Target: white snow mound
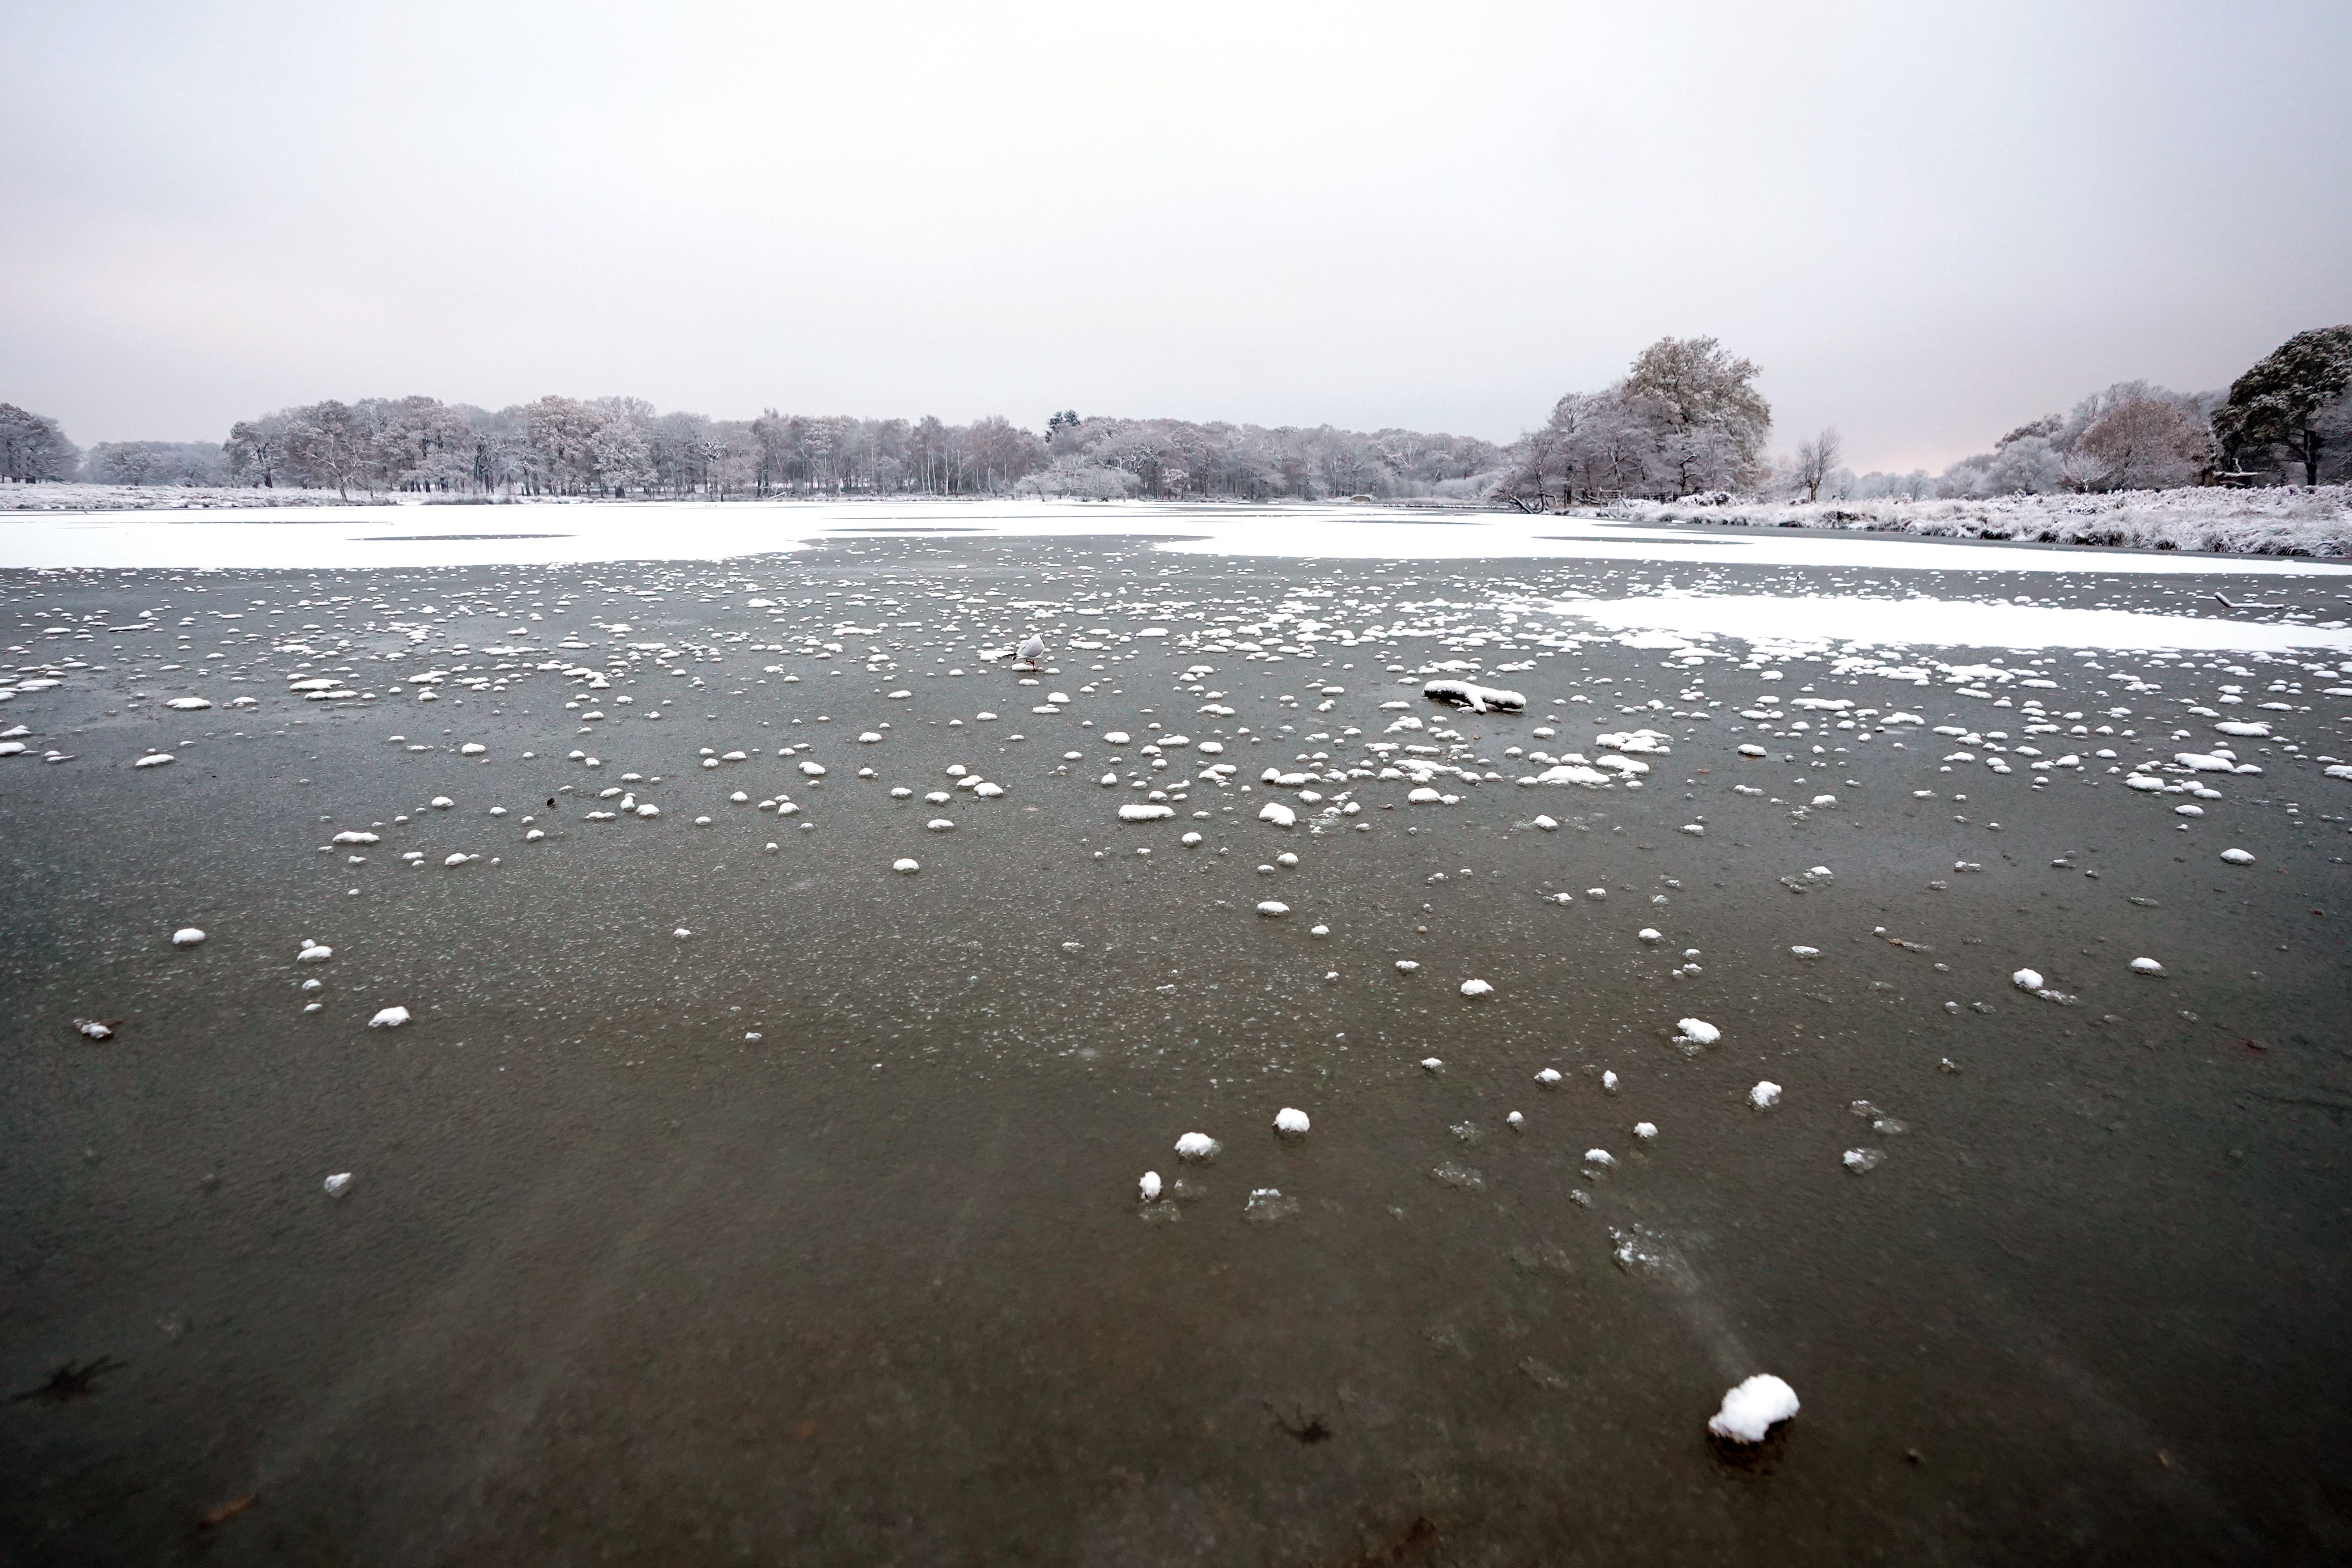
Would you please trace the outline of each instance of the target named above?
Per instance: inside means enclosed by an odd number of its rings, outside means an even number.
[[[1720,1438],[1749,1444],[1760,1442],[1772,1426],[1797,1415],[1801,1405],[1790,1385],[1776,1375],[1760,1374],[1749,1376],[1724,1395],[1718,1413],[1707,1422],[1709,1431]]]

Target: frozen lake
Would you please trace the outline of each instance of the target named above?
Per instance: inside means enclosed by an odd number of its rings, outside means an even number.
[[[1631,1564],[1782,1557],[2041,1560],[2074,1542],[2132,1560],[2320,1560],[2351,1533],[2352,1336],[2336,1307],[2349,1080],[2341,1036],[2352,688],[2342,568],[1915,541],[1234,508],[590,507],[368,509],[305,521],[11,520],[16,545],[84,554],[0,575],[0,1276],[11,1281],[0,1396],[0,1537],[28,1561],[389,1563],[563,1559],[1291,1564],[1556,1561],[1570,1539]],[[1724,1391],[1759,1373],[1792,1385],[1802,1411],[1750,1450],[1707,1437]],[[1465,711],[1423,695],[1433,676],[1517,691],[1524,707]],[[1050,643],[1034,673],[1005,655],[1032,629]]]
[[[2352,577],[2352,567],[2302,559],[2223,557],[1745,528],[1650,528],[1584,518],[1356,506],[1255,507],[1233,505],[980,500],[869,502],[551,502],[472,507],[415,505],[241,511],[0,515],[0,568],[355,568],[730,559],[806,548],[816,541],[932,533],[1000,538],[1138,538],[1172,553],[1371,560],[1504,559],[2049,573],[2086,571],[2139,576]]]

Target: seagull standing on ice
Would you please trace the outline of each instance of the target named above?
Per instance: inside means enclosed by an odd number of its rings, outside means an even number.
[[[1034,669],[1046,652],[1046,644],[1038,633],[1032,632],[1017,648],[1017,666]]]

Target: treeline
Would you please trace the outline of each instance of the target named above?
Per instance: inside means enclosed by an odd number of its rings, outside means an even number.
[[[1764,455],[1770,410],[1753,385],[1758,367],[1722,350],[1714,339],[1663,340],[1642,352],[1622,380],[1600,392],[1561,398],[1547,422],[1507,449],[1506,465],[1486,493],[1496,501],[1532,512],[1629,498],[1672,499],[1696,497],[1984,498],[2017,494],[2093,493],[2211,485],[2318,485],[2352,480],[2352,325],[2301,332],[2238,377],[2226,392],[2181,393],[2142,381],[2121,382],[2005,434],[1990,451],[1963,458],[1941,474],[1856,474],[1842,465],[1840,434],[1828,428],[1783,456]]]
[[[341,494],[710,498],[790,494],[972,493],[1003,490],[1045,462],[1041,439],[996,416],[953,427],[940,422],[782,415],[772,410],[751,421],[723,421],[691,413],[662,413],[642,399],[617,397],[582,400],[552,395],[495,411],[420,396],[306,404],[235,423],[221,449],[222,473],[228,483],[332,488]]]
[[[1366,494],[1381,497],[1476,496],[1501,454],[1487,441],[1395,430],[1371,433],[1052,414],[1043,436],[992,415],[961,426],[939,421],[783,414],[772,409],[750,421],[719,421],[624,397],[581,400],[554,396],[495,411],[420,396],[311,403],[236,423],[224,443],[110,442],[80,454],[51,421],[8,407],[0,413],[0,449],[10,479],[81,479],[116,485],[333,489],[341,495],[512,496],[635,497],[1023,494],[1090,497],[1219,496],[1264,499]]]
[[[1377,498],[1478,498],[1503,460],[1502,448],[1480,438],[1388,429],[1365,434],[1323,426],[1306,428],[1154,419],[1087,418],[1068,411],[1049,420],[1048,466],[1019,482],[1022,493],[1062,496],[1179,497],[1205,495],[1258,500],[1366,496]]]
[[[2121,382],[2084,399],[2065,414],[2049,414],[2007,432],[1990,452],[1965,457],[1937,476],[1925,473],[1830,476],[1829,493],[1839,497],[1985,498],[2016,494],[2092,493],[2218,484],[2236,486],[2322,485],[2352,481],[2352,325],[2300,332],[2239,376],[2225,392],[2180,393],[2141,381]]]
[[[2198,485],[2318,485],[2352,479],[2352,325],[2300,332],[2218,392],[2183,394],[2143,382],[2125,382],[2014,430],[1940,474],[1856,474],[1842,465],[1838,432],[1828,428],[1783,456],[1766,455],[1772,412],[1755,384],[1760,371],[1708,338],[1659,340],[1611,387],[1562,396],[1542,425],[1505,448],[1471,436],[1052,414],[1042,435],[994,415],[970,423],[764,413],[746,422],[659,411],[642,399],[549,397],[496,411],[422,397],[315,402],[236,423],[224,444],[126,442],[78,450],[51,419],[0,403],[0,478],[160,486],[249,485],[457,497],[516,496],[637,497],[1015,494],[1096,498],[1216,497],[1264,500],[1355,497],[1480,500],[1537,512],[1621,499],[1729,496],[1978,498],[2015,494],[2153,489]]]

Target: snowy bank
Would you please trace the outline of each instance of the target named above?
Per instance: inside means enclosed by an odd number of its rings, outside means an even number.
[[[1908,499],[1897,497],[1809,503],[1731,500],[1717,505],[1702,497],[1669,502],[1626,500],[1585,515],[1650,524],[1683,522],[1750,527],[1906,533],[1928,537],[2110,546],[2223,554],[2352,557],[2352,486],[2244,489],[2200,487],[2088,495],[2027,495],[1980,499]]]

